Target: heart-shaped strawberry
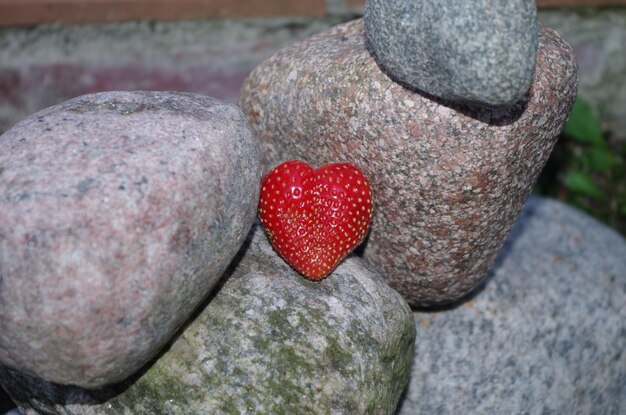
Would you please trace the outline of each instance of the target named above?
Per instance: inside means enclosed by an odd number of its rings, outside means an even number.
[[[325,277],[357,246],[362,242],[369,228],[372,215],[372,192],[368,180],[358,168],[348,163],[327,164],[316,169],[304,162],[295,160],[282,163],[263,178],[259,206],[259,216],[273,246],[286,262],[307,278],[319,280]]]

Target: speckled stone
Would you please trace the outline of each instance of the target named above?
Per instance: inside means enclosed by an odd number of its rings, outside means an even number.
[[[201,95],[159,92],[112,92],[83,96],[34,114],[0,136],[0,360],[4,365],[53,382],[93,387],[120,381],[136,371],[157,353],[211,290],[242,244],[254,220],[260,177],[258,145],[238,108]]]
[[[535,66],[538,41],[537,13],[535,0],[427,0],[367,0],[364,18],[368,46],[385,72],[394,80],[446,100],[492,105],[512,105],[525,94],[531,83]]]
[[[349,258],[338,267],[330,277],[320,282],[312,282],[301,277],[276,254],[259,227],[253,234],[251,242],[229,279],[203,310],[164,354],[140,377],[118,387],[92,391],[71,387],[59,387],[6,370],[0,371],[1,382],[26,415],[35,414],[37,409],[49,414],[171,414],[238,414],[242,413],[281,414],[393,414],[407,382],[413,356],[415,327],[411,311],[402,298],[377,275],[367,270],[359,258]]]
[[[485,277],[548,156],[569,113],[576,93],[577,69],[571,49],[551,29],[542,29],[534,81],[528,95],[514,106],[496,109],[446,105],[405,89],[383,74],[366,49],[362,21],[357,20],[337,27],[280,51],[255,69],[242,87],[240,104],[261,144],[264,172],[289,159],[301,159],[313,165],[344,161],[351,162],[360,167],[371,181],[375,205],[372,227],[363,255],[412,305],[429,305],[455,301],[476,287]]]
[[[414,312],[418,332],[411,380],[399,415],[440,414],[626,414],[626,239],[584,214],[558,202],[547,199],[532,198],[523,210],[485,288],[470,300],[454,308],[433,312]]]

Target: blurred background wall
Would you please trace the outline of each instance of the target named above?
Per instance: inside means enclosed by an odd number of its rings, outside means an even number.
[[[279,48],[338,23],[362,15],[364,0],[304,0],[300,1],[262,0],[0,0],[0,133],[32,112],[80,94],[104,90],[169,89],[202,93],[233,102],[237,99],[240,84],[252,68]],[[540,20],[560,33],[575,49],[580,66],[580,92],[599,112],[603,122],[617,137],[626,140],[626,0],[539,0]]]

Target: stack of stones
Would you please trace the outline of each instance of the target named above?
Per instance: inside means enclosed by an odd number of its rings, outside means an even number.
[[[313,409],[368,413],[393,411],[408,380],[412,359],[415,330],[410,309],[401,297],[357,258],[345,262],[332,277],[319,284],[302,279],[274,253],[262,231],[251,231],[257,208],[261,176],[259,147],[240,109],[200,95],[160,92],[113,92],[83,96],[34,114],[5,133],[0,140],[0,282],[0,378],[3,386],[24,413],[99,414],[165,414],[262,412],[280,413],[282,407],[299,414]],[[219,285],[212,298],[206,297]]]
[[[534,198],[521,209],[565,122],[576,93],[576,67],[571,49],[551,30],[537,27],[534,1],[490,2],[371,0],[364,19],[346,23],[279,52],[254,70],[242,88],[240,108],[192,93],[114,92],[83,96],[32,115],[0,137],[0,382],[24,414],[65,414],[314,413],[363,414],[578,412],[618,413],[626,407],[626,275],[626,241],[612,231],[558,202]],[[326,279],[317,283],[300,277],[276,254],[254,221],[261,175],[287,159],[303,159],[314,165],[346,160],[360,166],[373,184],[376,211],[369,238],[357,255],[347,259]]]
[[[482,283],[551,151],[571,109],[577,86],[577,71],[571,49],[551,29],[537,29],[534,1],[514,1],[496,9],[488,6],[493,2],[464,2],[458,1],[412,2],[375,0],[367,3],[365,19],[349,22],[280,52],[255,69],[242,88],[240,104],[262,146],[262,166],[264,171],[286,159],[301,158],[314,165],[339,160],[360,165],[372,183],[376,206],[373,228],[362,254],[365,261],[383,274],[391,286],[403,295],[412,306],[430,306],[457,301]]]

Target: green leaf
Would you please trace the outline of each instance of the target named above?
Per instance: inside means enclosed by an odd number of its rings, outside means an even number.
[[[591,169],[595,171],[609,171],[614,167],[616,163],[616,159],[614,154],[611,150],[604,148],[595,147],[591,147],[584,150],[581,157],[584,157]]]
[[[578,171],[570,171],[565,178],[565,184],[567,188],[574,192],[597,198],[602,197],[602,193],[597,187],[590,177],[586,174],[582,172]]]
[[[569,119],[562,132],[567,136],[579,142],[593,144],[602,146],[606,143],[602,133],[599,119],[594,113],[590,105],[578,96],[575,102]]]

